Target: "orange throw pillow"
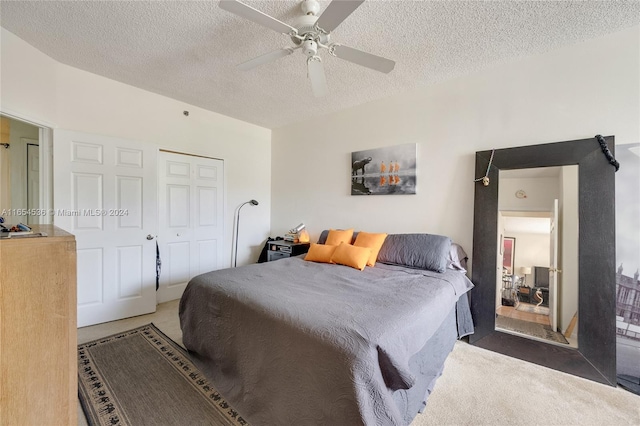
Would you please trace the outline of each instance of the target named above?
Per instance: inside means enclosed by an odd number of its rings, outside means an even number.
[[[332,245],[328,245],[318,244],[312,243],[304,259],[306,261],[310,261],[322,263],[331,263],[331,257],[338,246]]]
[[[364,269],[371,254],[371,248],[358,247],[342,242],[335,250],[331,258],[331,262],[334,263],[352,267],[356,269],[362,270]]]
[[[380,250],[388,234],[384,233],[373,233],[359,232],[353,245],[355,246],[362,247],[371,248],[371,254],[369,259],[366,266],[374,267]]]
[[[326,245],[333,245],[338,246],[341,242],[345,242],[347,244],[351,244],[351,242],[354,230],[353,229],[343,230],[338,230],[330,229],[327,238],[325,242]]]

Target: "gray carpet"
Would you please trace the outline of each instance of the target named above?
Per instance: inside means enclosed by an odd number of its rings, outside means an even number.
[[[515,331],[521,333],[531,336],[537,337],[559,343],[565,344],[569,344],[565,337],[560,333],[552,330],[550,326],[508,317],[498,315],[496,319],[496,327],[505,330]]]
[[[223,426],[240,426],[249,424],[224,399],[192,363],[185,351],[152,324],[78,345],[79,398],[90,425],[162,425],[195,424]]]

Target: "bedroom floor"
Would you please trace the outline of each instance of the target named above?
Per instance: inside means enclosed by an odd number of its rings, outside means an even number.
[[[446,362],[443,374],[438,380],[424,412],[415,418],[411,426],[466,424],[483,425],[509,424],[530,425],[561,424],[599,425],[622,424],[640,424],[640,397],[622,389],[603,385],[472,346],[462,341],[458,341]],[[178,299],[158,305],[155,313],[78,329],[78,343],[82,343],[141,326],[152,322],[177,343],[182,344],[178,315]],[[518,398],[524,392],[536,392],[536,404],[524,409]],[[78,425],[88,425],[78,401]],[[451,409],[462,405],[465,409]],[[546,410],[537,410],[542,405]],[[595,406],[592,401],[599,401]]]
[[[138,327],[152,322],[168,336],[176,342],[182,345],[182,333],[180,329],[178,314],[179,299],[157,305],[155,313],[128,318],[87,327],[78,328],[78,344],[79,344]]]
[[[534,313],[517,310],[515,307],[509,306],[497,306],[496,313],[498,316],[497,321],[503,323],[505,321],[500,321],[508,318],[516,320],[524,321],[535,324],[539,324],[548,328],[550,327],[550,320],[548,315]],[[552,335],[547,335],[546,337],[540,336],[543,341],[550,341],[563,345],[567,344],[574,348],[578,347],[578,342],[575,334],[569,337],[565,337],[562,333],[556,332],[551,332]],[[525,334],[532,336],[536,336],[536,333],[532,334],[521,330],[517,327],[513,328],[506,327],[506,331],[513,330],[521,331]],[[538,340],[537,336],[531,338]],[[498,328],[502,328],[500,325]]]
[[[510,306],[500,306],[495,310],[498,315],[521,320],[526,321],[533,322],[544,325],[550,325],[549,316],[545,315],[532,313],[519,311],[514,307]]]

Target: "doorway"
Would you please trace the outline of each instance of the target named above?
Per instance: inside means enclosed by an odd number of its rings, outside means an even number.
[[[45,154],[51,150],[50,129],[35,123],[10,115],[2,113],[0,117],[1,124],[0,147],[0,215],[4,220],[6,224],[14,225],[18,223],[30,224],[45,224],[52,223],[51,206],[51,186],[52,180],[51,169],[52,159]]]
[[[501,299],[496,310],[496,327],[503,330],[517,332],[563,344],[568,344],[567,338],[557,331],[557,285],[552,285],[550,270],[554,263],[553,214],[545,212],[500,212],[500,217],[502,236],[502,254]]]

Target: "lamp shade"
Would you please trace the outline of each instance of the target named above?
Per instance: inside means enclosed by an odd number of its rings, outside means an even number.
[[[530,267],[520,267],[519,270],[522,275],[527,275],[532,273],[532,268]]]
[[[310,241],[310,237],[307,230],[305,229],[304,229],[300,231],[298,239],[300,243],[306,243]]]

